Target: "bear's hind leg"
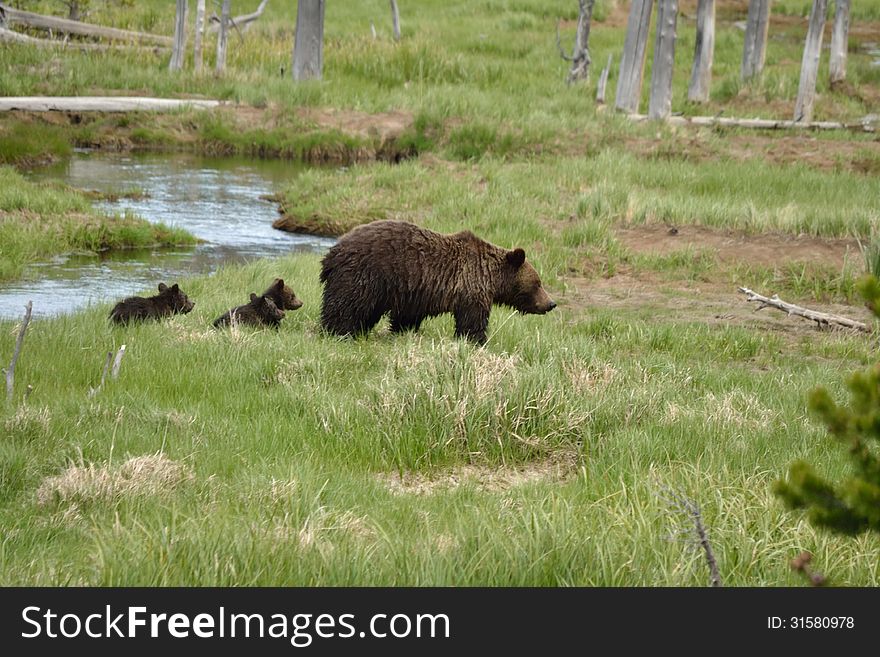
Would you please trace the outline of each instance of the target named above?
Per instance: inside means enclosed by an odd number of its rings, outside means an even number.
[[[408,331],[418,331],[424,318],[420,316],[412,315],[408,315],[400,313],[392,313],[391,318],[391,324],[390,328],[392,333],[400,333]]]

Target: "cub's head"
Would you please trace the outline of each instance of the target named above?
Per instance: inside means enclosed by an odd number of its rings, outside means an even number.
[[[262,319],[268,322],[279,322],[285,315],[284,311],[278,308],[270,296],[266,295],[258,296],[254,293],[250,293],[250,299],[251,303],[255,308]]]
[[[187,314],[193,309],[194,304],[180,288],[176,283],[170,287],[166,286],[163,282],[158,285],[159,297],[164,305],[165,304],[175,313]]]
[[[524,249],[518,248],[505,253],[502,279],[499,292],[494,302],[511,307],[524,314],[544,314],[554,309],[557,304],[552,300],[543,287],[539,275],[532,265],[526,261]]]
[[[263,294],[272,298],[276,306],[283,310],[296,310],[302,307],[303,303],[296,295],[291,287],[285,285],[284,279],[276,278],[269,287]]]

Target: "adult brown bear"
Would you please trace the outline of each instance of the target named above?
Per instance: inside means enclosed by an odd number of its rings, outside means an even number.
[[[357,228],[342,236],[323,258],[320,279],[324,285],[321,320],[324,330],[337,335],[355,335],[369,332],[386,313],[390,315],[392,332],[417,330],[424,319],[449,312],[455,316],[455,336],[463,336],[479,344],[485,344],[491,305],[505,305],[525,314],[544,314],[557,306],[543,288],[536,270],[526,261],[524,249],[507,250],[480,239],[469,231],[443,235],[403,221],[377,221]]]

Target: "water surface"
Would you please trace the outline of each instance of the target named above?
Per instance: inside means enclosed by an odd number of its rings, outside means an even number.
[[[264,198],[294,180],[304,167],[294,163],[233,158],[210,158],[178,154],[116,154],[77,152],[68,160],[33,174],[35,178],[61,181],[74,187],[112,193],[140,191],[144,197],[96,202],[97,207],[109,213],[132,212],[148,220],[183,228],[206,242],[197,246],[109,251],[97,254],[69,254],[28,266],[20,280],[0,284],[0,318],[20,317],[28,300],[34,301],[34,315],[49,316],[72,312],[87,305],[117,299],[154,288],[160,282],[172,282],[189,275],[211,273],[222,265],[242,263],[265,257],[276,257],[298,252],[323,252],[333,243],[332,239],[291,234],[273,229],[270,224],[277,218],[277,204]]]

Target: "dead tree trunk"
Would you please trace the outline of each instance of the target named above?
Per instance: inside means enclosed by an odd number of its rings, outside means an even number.
[[[802,61],[802,65],[797,98],[794,115],[794,121],[801,121],[808,122],[812,121],[816,87],[827,6],[827,0],[814,0],[810,17]]]
[[[615,104],[616,108],[629,113],[634,113],[638,111],[645,63],[648,34],[653,6],[653,0],[633,0],[629,15],[624,47],[619,72]]]
[[[748,80],[761,74],[764,65],[770,10],[770,0],[750,0],[747,21],[741,71],[742,80]]]
[[[225,70],[226,56],[228,38],[228,34],[230,22],[230,6],[231,0],[223,0],[221,15],[220,29],[217,42],[217,51],[215,67],[215,72],[219,74]]]
[[[567,79],[569,85],[579,80],[586,80],[589,75],[589,70],[591,63],[591,58],[589,50],[589,38],[591,26],[591,18],[595,0],[579,0],[579,14],[575,42],[571,57],[567,56],[562,49],[558,23],[557,27],[557,45],[561,58],[572,63]]]
[[[715,28],[715,0],[699,0],[697,12],[697,28],[694,61],[691,78],[688,90],[688,101],[702,103],[708,102],[710,97],[711,74],[714,52]]]
[[[293,79],[297,81],[322,78],[323,56],[323,32],[325,8],[325,0],[298,0],[297,18],[293,54],[292,71]]]
[[[14,386],[14,377],[16,365],[20,355],[27,329],[31,319],[32,311],[32,303],[30,300],[25,307],[26,311],[16,339],[12,357],[8,369],[3,369],[6,383],[7,401],[11,402],[13,398]]]
[[[182,69],[185,57],[186,31],[186,24],[188,5],[187,0],[177,0],[176,5],[176,11],[172,53],[168,70],[175,71]]]
[[[601,72],[597,88],[597,93],[596,100],[598,104],[604,104],[605,100],[607,84],[613,60],[613,55],[609,54],[605,68]]]
[[[196,13],[195,33],[194,38],[194,67],[196,73],[201,73],[203,65],[203,54],[202,50],[205,27],[205,0],[197,0]]]
[[[257,20],[261,17],[269,0],[262,0],[256,10],[251,13],[233,17],[229,20],[231,24],[240,34],[245,32]],[[218,23],[215,15],[212,20],[215,21],[210,28],[213,33],[219,31],[219,21]]]
[[[400,23],[398,6],[396,0],[390,0],[391,11],[392,13],[392,17],[393,37],[395,41],[400,41]]]
[[[666,119],[671,112],[672,88],[672,79],[674,67],[674,52],[676,37],[676,30],[678,7],[678,0],[658,0],[658,8],[656,37],[649,103],[649,118],[656,119]]]
[[[846,77],[846,68],[851,0],[835,0],[835,16],[832,34],[830,62],[830,81],[832,85],[844,81]]]

